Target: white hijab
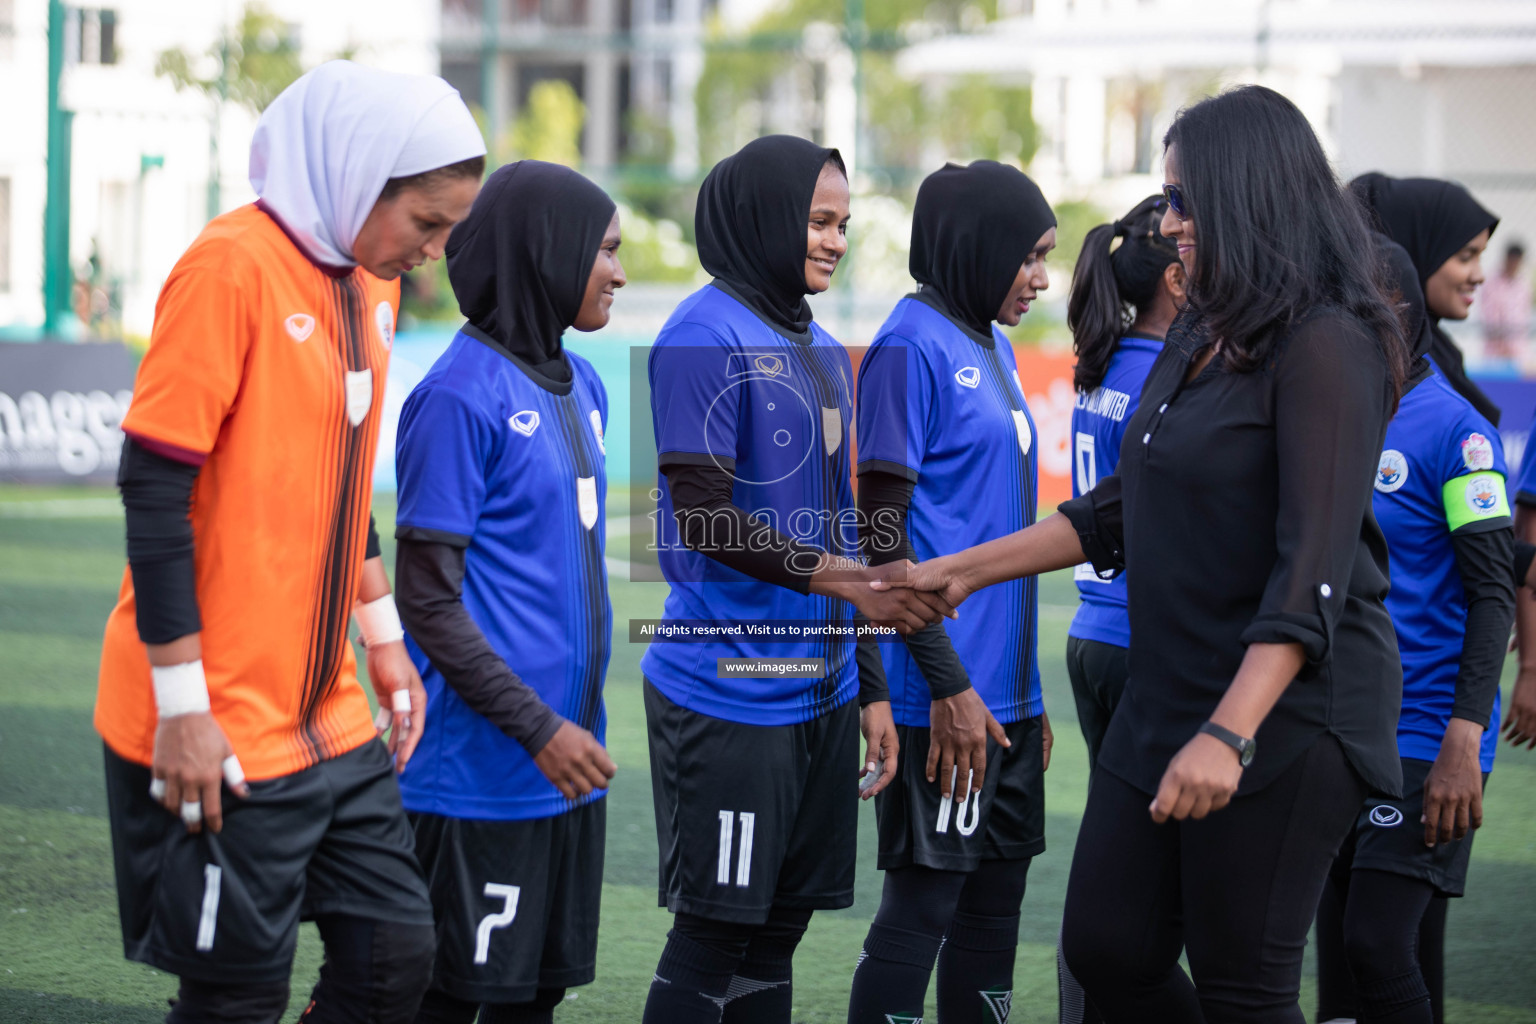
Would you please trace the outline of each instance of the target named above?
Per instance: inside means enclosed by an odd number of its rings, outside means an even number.
[[[352,248],[362,226],[389,179],[425,172],[487,153],[482,136],[458,92],[440,77],[383,71],[336,59],[307,72],[282,92],[260,116],[252,142],[248,176],[255,191],[314,261],[343,269],[355,265]]]

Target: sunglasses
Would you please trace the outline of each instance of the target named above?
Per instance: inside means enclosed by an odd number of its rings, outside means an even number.
[[[1176,216],[1181,220],[1188,220],[1187,207],[1179,185],[1165,183],[1162,187],[1162,193]]]

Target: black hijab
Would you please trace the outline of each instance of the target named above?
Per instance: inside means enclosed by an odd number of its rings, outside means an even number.
[[[698,196],[695,225],[697,249],[702,267],[768,322],[799,334],[807,330],[812,319],[804,273],[807,250],[807,229],[812,198],[822,168],[829,160],[844,168],[839,152],[793,136],[775,135],[756,139],[735,154],[717,163],[705,178]]]
[[[1038,186],[1018,169],[992,161],[979,160],[967,165],[949,164],[928,176],[919,188],[914,211],[909,262],[910,275],[925,289],[936,293],[949,314],[973,330],[991,338],[990,327],[1029,253],[1043,234],[1058,222]]]
[[[1404,250],[1414,265],[1422,299],[1429,279],[1448,260],[1485,229],[1492,233],[1499,221],[1460,184],[1432,178],[1393,178],[1373,171],[1355,178],[1349,186],[1369,209],[1375,227]],[[1428,332],[1428,355],[1451,386],[1496,427],[1502,410],[1466,375],[1462,352],[1439,325],[1439,318],[1426,308],[1425,313]]]
[[[1420,382],[1429,372],[1427,357],[1432,346],[1433,335],[1416,266],[1406,250],[1384,234],[1377,233],[1375,239],[1387,271],[1386,281],[1394,293],[1392,298],[1402,320],[1404,335],[1410,349],[1410,365],[1406,390]]]
[[[512,354],[550,375],[547,364],[561,359],[563,334],[579,313],[591,271],[617,206],[602,189],[569,167],[533,160],[524,160],[502,166],[487,179],[467,218],[452,230],[445,251],[449,277],[462,312],[469,322]]]

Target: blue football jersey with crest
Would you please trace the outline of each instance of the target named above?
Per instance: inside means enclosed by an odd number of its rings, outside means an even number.
[[[858,391],[859,470],[876,469],[904,476],[915,485],[906,523],[910,540],[919,560],[954,552],[1022,529],[1035,522],[1037,497],[1036,431],[1023,395],[1012,347],[994,326],[988,346],[919,298],[902,298],[886,320],[860,366]],[[968,597],[957,619],[942,622],[974,688],[1001,724],[1039,715],[1043,708],[1037,659],[1037,582],[1031,577],[990,586]],[[930,690],[904,643],[881,644],[896,723],[909,726],[929,725]]]
[[[1115,474],[1127,422],[1137,409],[1146,377],[1164,344],[1156,339],[1128,336],[1121,339],[1098,388],[1086,394],[1078,394],[1072,416],[1073,464],[1072,494],[1076,498],[1093,489],[1099,480]],[[1074,576],[1080,595],[1080,605],[1069,628],[1069,636],[1128,648],[1130,640],[1125,573],[1100,576],[1086,562],[1075,569]]]
[[[495,652],[557,713],[604,740],[606,718],[602,690],[610,649],[612,623],[604,558],[606,390],[589,362],[566,349],[572,380],[563,384],[544,377],[465,327],[410,394],[403,407],[397,436],[398,524],[467,539],[462,602]],[[399,783],[407,810],[461,818],[517,820],[554,816],[575,807],[545,778],[523,747],[462,701],[408,635],[407,646],[428,693],[426,730]],[[582,804],[606,795],[604,789],[579,800]]]
[[[686,298],[667,321],[649,353],[648,370],[656,448],[660,465],[718,466],[733,477],[732,502],[753,517],[807,545],[848,558],[858,555],[858,532],[851,485],[851,363],[844,347],[813,322],[803,341],[779,333],[736,298],[709,284]],[[671,701],[690,710],[732,721],[763,725],[795,724],[816,718],[852,699],[857,692],[852,605],[840,599],[795,591],[754,579],[682,544],[665,475],[658,481],[657,547],[660,566],[669,586],[663,614],[666,624],[716,624],[736,631],[711,634],[706,642],[652,640],[640,663],[645,676]],[[722,676],[717,662],[722,658],[822,659],[824,674],[818,678]],[[764,638],[752,628],[815,630],[796,639]]]
[[[1465,633],[1466,604],[1451,538],[1458,531],[1474,532],[1507,527],[1511,520],[1505,485],[1507,469],[1498,432],[1438,375],[1432,375],[1405,394],[1388,430],[1374,485],[1373,510],[1388,544],[1391,582],[1386,604],[1395,626],[1403,669],[1403,702],[1397,731],[1400,756],[1434,761],[1450,719]],[[1483,771],[1491,770],[1497,742],[1498,697],[1479,752]]]

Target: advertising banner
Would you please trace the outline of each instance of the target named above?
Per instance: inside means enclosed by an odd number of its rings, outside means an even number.
[[[81,480],[109,484],[115,477],[123,442],[120,426],[130,403],[136,366],[132,353],[122,343],[0,343],[0,481],[51,484]]]

